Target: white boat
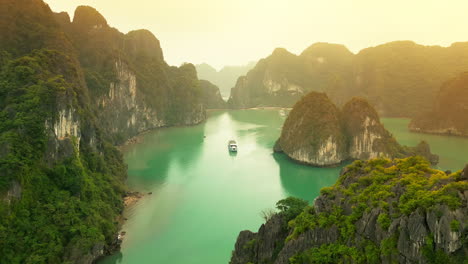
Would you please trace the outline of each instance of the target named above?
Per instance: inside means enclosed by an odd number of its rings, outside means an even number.
[[[235,140],[230,140],[228,143],[228,148],[230,152],[237,152],[238,149],[237,144]]]

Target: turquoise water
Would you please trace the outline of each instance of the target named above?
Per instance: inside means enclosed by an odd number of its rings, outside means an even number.
[[[383,118],[382,121],[387,129],[393,134],[400,144],[411,146],[414,146],[422,140],[427,141],[430,145],[432,153],[439,155],[439,162],[436,168],[444,170],[450,170],[454,171],[461,170],[468,162],[468,138],[459,137],[427,134],[410,132],[407,128],[410,121],[409,119],[393,118]]]
[[[317,196],[321,188],[334,184],[341,168],[314,168],[292,162],[283,155],[271,153],[273,145],[280,133],[280,129],[284,119],[277,110],[240,110],[210,112],[207,122],[196,126],[161,129],[147,134],[142,138],[142,142],[128,147],[125,151],[125,158],[129,167],[128,185],[134,190],[154,193],[146,196],[135,205],[126,210],[125,215],[128,219],[123,228],[127,233],[122,248],[122,253],[106,258],[101,264],[121,263],[130,264],[160,263],[169,264],[207,264],[228,263],[238,232],[245,229],[256,230],[263,222],[259,212],[273,207],[277,201],[288,196],[296,196],[311,201]],[[468,153],[462,153],[464,149],[468,149],[468,139],[409,133],[406,128],[409,120],[401,119],[383,119],[384,124],[397,138],[401,143],[416,145],[422,138],[431,144],[435,153],[441,156],[441,169],[459,169],[468,159]],[[230,154],[227,149],[228,139],[237,139],[240,151],[236,154]]]

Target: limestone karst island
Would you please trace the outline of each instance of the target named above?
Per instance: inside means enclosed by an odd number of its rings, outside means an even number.
[[[123,1],[101,0],[0,0],[0,264],[333,264],[337,263],[468,264],[468,30],[468,1],[446,1],[362,0],[358,1],[276,0],[143,0]]]

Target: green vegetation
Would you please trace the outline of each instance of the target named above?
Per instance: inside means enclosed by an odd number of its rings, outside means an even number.
[[[255,68],[248,72],[233,90],[230,102],[233,107],[279,106],[284,107],[290,107],[304,95],[312,91],[327,93],[333,102],[340,106],[354,96],[360,96],[365,98],[375,107],[382,116],[389,117],[414,117],[430,110],[433,102],[437,95],[441,84],[455,75],[468,70],[468,43],[456,43],[446,48],[435,46],[424,46],[408,41],[396,41],[365,49],[354,55],[345,47],[341,45],[325,43],[315,43],[298,56],[290,53],[283,49],[277,49],[268,57],[259,61]],[[466,110],[448,101],[444,100],[440,107],[458,108],[465,113],[452,112],[461,117],[466,117]],[[280,89],[273,89],[270,80],[274,82]],[[290,84],[301,89],[288,89]],[[451,97],[456,100],[467,100],[459,97]],[[467,123],[465,118],[465,122],[457,125],[462,126]]]
[[[388,229],[391,223],[391,220],[387,213],[381,213],[378,218],[377,221],[381,228],[385,230],[389,230]]]
[[[321,149],[323,144],[331,138],[336,146],[337,158],[331,161],[331,164],[317,164],[320,165],[331,165],[336,164],[346,159],[346,138],[341,123],[341,115],[339,110],[329,99],[325,93],[311,92],[295,104],[284,124],[277,146],[288,155],[295,155],[299,152],[303,153],[300,161],[307,162],[305,159],[312,161],[326,159],[321,156],[328,156],[329,153],[323,154],[319,154],[319,150]]]
[[[293,219],[302,212],[304,208],[308,205],[308,202],[302,199],[294,197],[289,197],[279,201],[276,203],[276,207],[285,218],[288,221]]]
[[[459,232],[461,228],[461,226],[460,222],[455,219],[451,221],[450,226],[452,232]]]
[[[382,256],[388,257],[394,254],[398,254],[397,244],[398,242],[398,233],[396,233],[391,236],[382,240],[380,244],[380,249]]]
[[[455,180],[459,177],[460,172],[448,175],[441,171],[433,169],[425,159],[418,157],[409,158],[392,160],[382,159],[376,159],[365,162],[357,161],[346,168],[345,172],[334,186],[329,188],[324,188],[321,192],[322,197],[334,205],[331,209],[320,212],[316,212],[312,206],[306,206],[298,216],[289,222],[289,227],[293,230],[286,242],[294,239],[308,230],[319,228],[327,230],[332,227],[338,228],[340,235],[338,241],[334,244],[315,247],[294,257],[291,263],[335,263],[351,260],[358,263],[380,263],[379,256],[391,256],[397,252],[398,233],[394,233],[381,241],[380,245],[374,245],[370,240],[362,238],[356,240],[356,222],[365,215],[378,213],[377,222],[382,230],[387,231],[394,219],[408,215],[419,210],[428,211],[434,210],[436,206],[445,205],[453,211],[462,205],[459,193],[468,190],[468,182]],[[430,251],[426,250],[424,255],[428,258],[436,253],[438,259],[448,259],[452,258],[441,251]],[[460,231],[461,225],[457,220],[453,220],[450,224],[452,231]],[[346,207],[352,208],[352,212],[344,213],[339,201],[344,201]],[[433,240],[426,240],[432,249]],[[350,243],[357,246],[349,248]]]
[[[103,130],[108,140],[115,144],[121,144],[141,131],[156,128],[161,126],[186,125],[197,123],[203,121],[205,117],[205,109],[203,105],[203,93],[199,84],[195,68],[192,64],[187,64],[180,67],[170,67],[164,60],[163,53],[158,39],[149,30],[135,30],[124,34],[109,26],[103,16],[94,8],[87,6],[80,6],[76,9],[72,23],[67,13],[54,14],[49,10],[44,14],[49,20],[55,18],[57,23],[50,22],[56,32],[66,40],[65,45],[74,47],[67,49],[67,54],[73,56],[79,64],[87,87],[86,92],[89,96],[91,107]],[[40,2],[42,0],[27,0]]]
[[[257,243],[256,239],[253,239],[249,241],[244,245],[244,249],[249,249],[247,250],[253,249],[253,248],[256,244]]]
[[[281,135],[274,147],[274,151],[283,152],[295,160],[317,166],[324,166],[335,165],[345,160],[361,159],[366,160],[374,157],[401,158],[418,155],[426,158],[433,164],[438,164],[438,155],[431,154],[429,145],[423,141],[415,147],[402,146],[397,141],[383,126],[375,109],[363,98],[354,97],[339,110],[324,93],[310,92],[295,104],[283,126]]]
[[[76,138],[71,137],[58,142],[60,148],[70,148],[72,152],[59,158],[50,147],[51,138],[45,124],[54,122],[58,108],[63,106],[78,109],[83,125],[91,121],[88,111],[80,106],[79,99],[76,95],[81,89],[73,71],[77,70],[72,60],[59,52],[44,50],[38,50],[27,56],[9,60],[7,53],[3,52],[0,76],[0,230],[0,263],[63,263],[68,259],[78,258],[88,253],[95,246],[109,244],[114,241],[117,230],[117,217],[122,209],[123,182],[126,176],[126,168],[118,151],[107,143],[100,141],[98,134],[95,142],[102,142],[94,150],[82,142],[79,150]],[[15,182],[20,185],[21,193],[16,196],[8,196],[7,192]]]
[[[331,264],[340,263],[355,262],[359,263],[362,257],[358,250],[354,247],[349,247],[344,245],[338,244],[324,244],[319,247],[311,249],[301,254],[295,256],[290,259],[290,264],[301,264],[305,263],[318,264]]]

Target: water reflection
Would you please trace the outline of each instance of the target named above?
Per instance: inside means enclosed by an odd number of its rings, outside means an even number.
[[[252,124],[255,124],[256,126],[251,127],[247,130],[239,131],[239,134],[241,135],[255,136],[257,144],[267,148],[273,148],[274,143],[280,134],[280,130],[285,118],[279,114],[279,110],[236,110],[234,111],[229,111],[228,113],[231,119],[240,122]]]
[[[452,136],[436,135],[430,134],[416,133],[409,131],[408,126],[410,120],[401,118],[382,118],[382,121],[387,129],[393,134],[400,144],[411,146],[414,146],[423,140],[429,143],[432,152],[440,157],[437,169],[457,171],[462,169],[468,161],[468,138]]]
[[[122,252],[119,252],[112,256],[114,257],[108,261],[106,262],[109,264],[117,264],[122,263],[123,256]]]
[[[239,230],[256,230],[263,221],[259,215],[262,209],[273,207],[277,201],[288,196],[296,196],[311,201],[318,195],[320,188],[334,184],[341,168],[316,168],[291,162],[284,154],[274,154],[272,150],[274,143],[280,134],[280,129],[284,121],[278,110],[238,110],[210,112],[206,123],[196,126],[163,129],[147,134],[142,143],[136,145],[126,153],[125,158],[129,165],[129,184],[132,189],[154,192],[137,203],[135,207],[126,209],[127,222],[124,227],[127,235],[122,246],[123,254],[115,255],[99,263],[105,264],[162,263],[180,264],[193,263],[228,263]],[[459,159],[468,159],[467,154],[462,155],[464,141],[457,140],[458,149],[444,149],[433,143],[442,159],[456,153]],[[229,139],[235,139],[239,146],[239,153],[230,153],[226,147]],[[392,131],[400,142],[401,136],[397,131]],[[398,129],[407,131],[406,127]]]
[[[319,190],[324,187],[333,185],[335,183],[337,176],[344,165],[334,168],[318,168],[307,165],[298,164],[290,160],[285,154],[279,153],[274,153],[273,157],[279,167],[280,180],[283,187],[288,196],[295,196],[312,202],[319,193]]]
[[[151,191],[159,185],[165,182],[171,169],[176,168],[186,172],[190,167],[190,165],[196,163],[201,154],[204,137],[204,130],[205,124],[201,124],[193,127],[169,128],[165,128],[146,134],[141,138],[141,142],[128,148],[125,155],[125,159],[129,165],[128,174],[133,176],[128,178],[128,185],[132,188],[147,191]]]

